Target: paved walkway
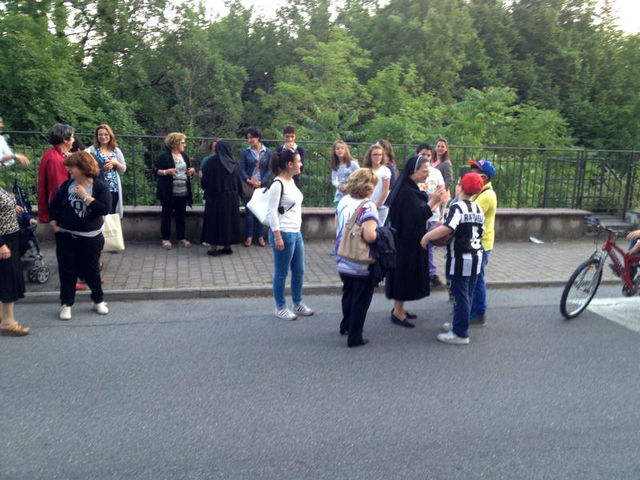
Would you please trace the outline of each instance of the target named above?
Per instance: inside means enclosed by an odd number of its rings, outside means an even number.
[[[104,254],[103,279],[107,299],[191,298],[231,296],[266,295],[271,294],[272,254],[270,248],[234,246],[234,254],[229,256],[209,257],[205,247],[195,245],[191,248],[175,248],[169,251],[162,249],[158,240],[157,244],[128,242],[126,251],[116,254]],[[487,272],[489,287],[526,287],[563,285],[575,268],[594,251],[594,243],[591,239],[567,241],[538,244],[527,242],[498,242],[492,254]],[[316,241],[306,243],[305,293],[336,293],[340,291],[341,283],[335,269],[335,257],[329,255],[333,244],[329,241]],[[46,263],[51,267],[51,277],[46,284],[27,284],[27,301],[49,301],[58,296],[59,285],[54,243],[46,243],[41,246]],[[441,247],[435,251],[438,272],[442,272],[444,251]],[[603,281],[611,281],[616,278],[605,268]]]

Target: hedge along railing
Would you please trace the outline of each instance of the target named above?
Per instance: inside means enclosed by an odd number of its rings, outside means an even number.
[[[469,158],[488,158],[495,166],[497,171],[493,183],[501,207],[526,208],[580,208],[623,215],[629,208],[640,206],[640,152],[617,150],[544,149],[519,147],[450,146],[454,177]],[[121,176],[125,205],[151,205],[155,203],[155,177],[152,171],[153,162],[164,149],[163,136],[117,135],[118,142],[127,162],[127,172]],[[332,142],[298,141],[306,152],[302,183],[306,206],[331,206],[335,190],[330,182],[330,159]],[[31,160],[31,165],[26,169],[20,167],[0,168],[0,181],[6,187],[10,187],[15,177],[28,192],[31,199],[35,203],[38,164],[43,152],[49,147],[44,132],[7,132],[9,143],[15,151],[25,153]],[[206,154],[210,138],[188,137],[186,152],[196,167]],[[398,144],[394,146],[400,169],[415,150],[415,144]],[[352,154],[361,163],[369,143],[349,143]],[[247,145],[245,139],[229,139],[237,161],[242,151]],[[193,178],[194,202],[202,204],[202,194],[198,178]],[[77,133],[86,146],[92,144],[92,135],[88,133]],[[264,144],[275,150],[283,142],[266,140]]]

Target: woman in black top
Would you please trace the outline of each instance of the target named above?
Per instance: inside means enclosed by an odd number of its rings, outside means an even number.
[[[109,313],[107,305],[104,301],[100,275],[99,262],[100,253],[104,245],[104,238],[102,234],[103,216],[108,214],[111,208],[111,195],[105,182],[97,178],[100,172],[97,162],[89,152],[81,151],[71,155],[64,160],[64,165],[68,168],[70,178],[59,187],[50,205],[50,224],[56,239],[56,252],[60,282],[60,305],[59,319],[64,320],[71,320],[71,308],[75,299],[75,286],[79,276],[84,277],[91,290],[91,298],[93,302],[93,310],[102,315]]]
[[[171,215],[175,213],[176,235],[179,244],[185,247],[190,247],[191,243],[185,238],[185,213],[187,205],[192,206],[192,194],[190,177],[194,174],[195,169],[190,167],[189,158],[184,152],[186,141],[186,137],[183,133],[173,132],[167,135],[164,141],[167,148],[157,159],[153,169],[157,176],[157,196],[162,206],[161,231],[163,248],[171,250],[172,246],[170,241],[171,227]]]
[[[385,281],[385,293],[387,298],[395,300],[391,315],[392,323],[412,329],[415,325],[406,319],[416,317],[404,308],[404,302],[424,298],[430,294],[427,251],[420,247],[420,240],[426,232],[426,222],[432,215],[432,211],[440,202],[445,188],[441,186],[428,199],[417,184],[425,181],[429,171],[429,163],[425,157],[412,157],[407,162],[392,191],[387,200],[389,207],[389,221],[397,233],[397,249],[396,268]]]

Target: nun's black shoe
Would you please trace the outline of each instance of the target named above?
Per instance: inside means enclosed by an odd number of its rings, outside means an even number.
[[[340,327],[339,331],[340,335],[344,335],[348,334],[348,328],[340,326]]]
[[[226,247],[219,250],[218,249],[218,254],[223,255],[229,255],[233,253],[233,251],[231,247]]]
[[[369,340],[365,338],[362,339],[362,340],[358,342],[348,343],[348,347],[351,348],[362,346],[366,345],[368,342],[369,344]]]
[[[417,317],[417,315],[409,312],[407,310],[406,315],[406,317],[409,319],[416,319]],[[392,308],[391,313],[393,316],[393,310]]]
[[[407,328],[414,328],[416,325],[412,323],[407,320],[406,319],[402,320],[395,316],[392,311],[391,316],[391,322],[394,324]]]
[[[218,250],[212,249],[214,250],[209,250],[207,251],[207,255],[214,256],[218,256],[219,253]]]

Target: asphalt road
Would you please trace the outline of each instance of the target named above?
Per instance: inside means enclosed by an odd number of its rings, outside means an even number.
[[[376,294],[364,331],[372,343],[356,350],[346,349],[346,339],[338,334],[339,298],[334,296],[308,297],[306,302],[319,313],[312,317],[289,323],[274,318],[271,298],[168,301],[113,302],[108,317],[92,314],[86,299],[75,306],[71,322],[58,321],[53,304],[17,304],[19,319],[34,329],[25,339],[0,338],[0,479],[482,479],[640,479],[639,335],[590,311],[567,323],[558,312],[559,289],[491,291],[491,325],[473,332],[470,346],[446,346],[434,340],[441,323],[450,319],[450,307],[443,292],[408,306],[420,315],[416,330],[401,329],[389,322],[390,303]],[[619,297],[618,289],[603,288],[598,297]],[[629,315],[639,315],[633,305]]]

